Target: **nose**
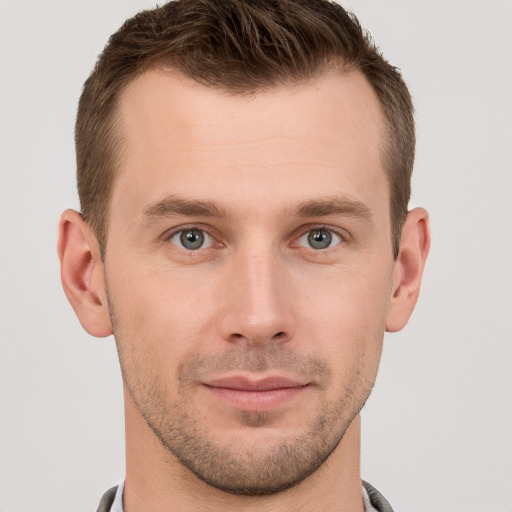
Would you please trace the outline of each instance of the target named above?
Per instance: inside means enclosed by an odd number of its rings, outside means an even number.
[[[286,264],[270,247],[267,251],[249,254],[241,254],[233,260],[229,270],[228,284],[224,290],[224,308],[221,324],[221,334],[224,339],[232,343],[240,343],[252,346],[260,346],[272,343],[289,341],[293,336],[295,325],[295,317],[293,313],[293,295],[287,273]]]

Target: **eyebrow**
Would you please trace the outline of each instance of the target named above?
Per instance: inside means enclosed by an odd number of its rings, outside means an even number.
[[[149,222],[158,218],[164,218],[176,215],[188,216],[209,217],[225,218],[230,216],[229,212],[224,208],[210,201],[189,200],[175,196],[168,196],[162,200],[145,208],[142,213],[143,222]]]
[[[166,218],[174,216],[183,216],[217,218],[225,219],[236,217],[228,209],[211,201],[191,200],[172,195],[146,207],[142,212],[142,223],[149,223],[160,218]],[[304,202],[295,207],[288,210],[287,216],[293,216],[302,218],[317,217],[332,215],[340,215],[358,218],[371,222],[373,218],[370,208],[363,203],[345,196],[333,196]]]
[[[340,215],[358,218],[367,221],[373,221],[373,216],[369,207],[362,202],[343,196],[335,196],[322,199],[308,201],[298,206],[294,212],[297,217],[319,217],[331,215]]]

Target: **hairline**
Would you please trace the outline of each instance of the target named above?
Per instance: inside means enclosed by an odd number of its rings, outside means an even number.
[[[116,93],[112,108],[107,120],[107,130],[111,152],[108,172],[112,175],[109,181],[109,189],[102,208],[103,214],[99,220],[99,225],[93,230],[97,239],[102,259],[106,256],[112,199],[117,180],[127,148],[123,141],[123,137],[121,125],[122,113],[121,106],[127,87],[147,72],[155,71],[164,75],[191,81],[208,89],[230,96],[255,96],[275,89],[281,86],[297,87],[306,86],[323,77],[330,75],[343,75],[353,73],[358,73],[366,80],[377,100],[382,117],[382,130],[379,157],[386,180],[391,241],[394,259],[397,257],[400,234],[401,222],[397,233],[394,225],[396,221],[393,209],[393,189],[391,181],[393,171],[391,167],[393,147],[393,127],[383,103],[376,89],[362,69],[355,64],[346,63],[340,58],[329,58],[318,64],[314,72],[303,78],[299,78],[291,76],[284,80],[277,79],[261,86],[248,87],[244,89],[236,88],[221,83],[213,84],[189,76],[176,65],[172,65],[171,60],[163,58],[158,60],[153,59],[145,63],[135,73],[122,83]]]

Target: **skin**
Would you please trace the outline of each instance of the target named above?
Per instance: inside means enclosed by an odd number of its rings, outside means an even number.
[[[85,330],[98,337],[115,333],[123,375],[126,417],[127,469],[124,505],[126,512],[172,510],[326,510],[363,511],[359,466],[360,410],[373,387],[378,367],[384,331],[397,331],[406,324],[417,300],[423,267],[430,243],[427,213],[422,209],[411,210],[404,227],[398,259],[393,261],[390,229],[388,184],[381,161],[384,120],[378,100],[361,73],[327,74],[306,84],[281,86],[250,96],[236,96],[208,89],[176,74],[148,71],[127,86],[120,104],[121,169],[113,190],[107,247],[103,262],[93,233],[77,212],[68,210],[61,218],[59,248],[64,288]],[[183,247],[181,233],[193,229],[193,237],[204,234],[205,244],[195,251]],[[332,239],[325,247],[311,248],[311,234]]]

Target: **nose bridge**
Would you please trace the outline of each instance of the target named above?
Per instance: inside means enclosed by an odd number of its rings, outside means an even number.
[[[285,340],[291,337],[294,323],[286,279],[285,265],[279,252],[270,244],[265,244],[260,241],[246,246],[237,253],[233,260],[231,269],[232,275],[231,285],[228,291],[229,297],[224,319],[223,332],[225,338],[231,341],[243,339],[252,344],[263,344],[275,340]]]

